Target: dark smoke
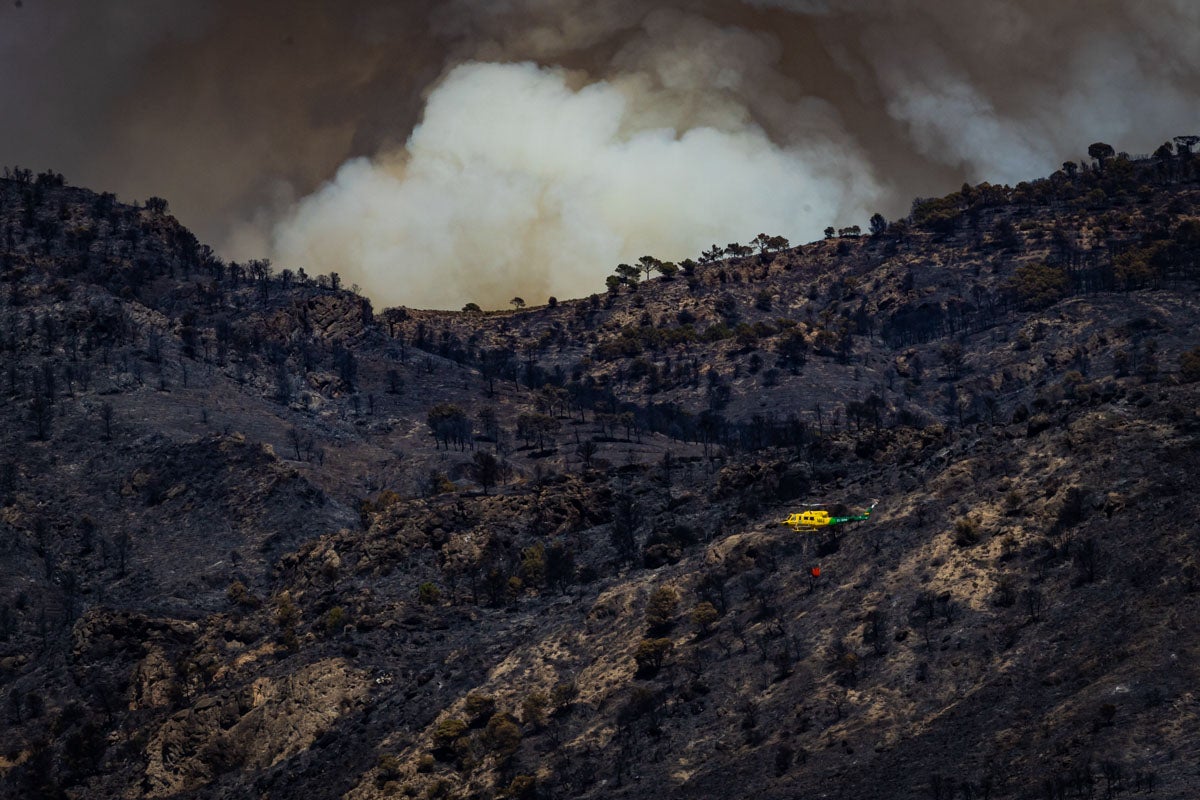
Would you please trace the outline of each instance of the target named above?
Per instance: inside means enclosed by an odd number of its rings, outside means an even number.
[[[179,218],[232,258],[264,255],[315,271],[335,269],[385,303],[453,305],[594,291],[614,261],[647,252],[674,259],[767,229],[798,239],[814,237],[825,224],[859,224],[870,210],[901,215],[912,196],[943,192],[963,181],[1011,182],[1047,173],[1097,139],[1137,153],[1195,128],[1200,81],[1200,8],[1186,0],[1038,0],[965,3],[948,0],[443,0],[317,2],[148,0],[79,4],[27,0],[0,10],[0,98],[6,113],[0,132],[0,161],[64,171],[72,182],[116,191],[128,199],[165,195]]]

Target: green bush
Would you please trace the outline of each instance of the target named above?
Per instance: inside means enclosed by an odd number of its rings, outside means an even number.
[[[707,327],[703,334],[703,341],[710,342],[715,342],[734,337],[734,331],[722,323],[716,323]]]
[[[401,496],[395,492],[390,490],[384,490],[377,495],[374,500],[370,499],[363,499],[360,504],[360,513],[365,519],[370,515],[384,512],[389,508],[401,502],[402,500]]]
[[[1160,242],[1145,247],[1133,248],[1115,257],[1113,261],[1113,273],[1118,282],[1128,290],[1154,284],[1161,276],[1163,262],[1165,258],[1165,243]]]
[[[521,705],[523,723],[537,727],[544,724],[548,707],[550,702],[549,697],[541,692],[533,692],[525,697]]]
[[[668,638],[650,638],[641,640],[636,650],[634,656],[637,667],[636,676],[641,677],[651,677],[659,671],[663,665],[666,658],[673,649],[673,642]]]
[[[538,543],[522,550],[521,572],[525,583],[532,586],[539,586],[544,583],[546,571],[545,549],[542,544]]]
[[[346,618],[345,609],[341,606],[336,606],[327,611],[322,620],[323,627],[328,634],[334,634],[340,632],[344,627]]]
[[[1067,294],[1069,286],[1069,279],[1065,271],[1059,268],[1040,263],[1021,266],[1017,268],[1009,286],[1026,308],[1035,309],[1045,308],[1064,298]]]
[[[467,740],[468,726],[464,721],[456,718],[448,718],[437,724],[433,733],[433,752],[435,756],[444,760],[452,757],[465,749]]]
[[[449,780],[443,778],[437,780],[429,786],[425,794],[426,800],[442,800],[450,797],[453,786]]]
[[[431,582],[423,582],[418,589],[418,596],[419,602],[425,605],[437,605],[441,600],[442,593],[437,585]]]
[[[1077,370],[1072,370],[1067,372],[1064,376],[1061,384],[1063,388],[1065,396],[1069,398],[1074,398],[1078,396],[1085,396],[1087,392],[1086,381],[1082,373]]]
[[[235,605],[244,609],[251,609],[259,606],[259,601],[247,588],[244,583],[239,580],[235,580],[228,588],[226,595],[228,600]]]
[[[299,608],[292,599],[289,592],[285,591],[278,596],[276,601],[275,616],[275,621],[278,627],[282,630],[293,629],[300,619],[301,613]]]
[[[450,493],[457,491],[457,485],[452,481],[448,477],[445,473],[437,470],[431,470],[427,477],[426,488],[429,495],[433,496]]]
[[[719,614],[713,603],[706,601],[702,601],[693,608],[691,612],[691,620],[697,627],[702,635],[706,635],[710,632],[712,625],[719,619]]]
[[[954,229],[961,215],[960,207],[961,196],[958,192],[943,198],[936,198],[914,201],[911,211],[911,220],[913,225],[940,233],[949,233]]]
[[[664,586],[654,590],[648,599],[645,614],[647,624],[651,631],[661,631],[669,628],[679,603],[679,594],[673,587]]]
[[[497,704],[494,697],[478,693],[470,693],[464,703],[464,712],[467,716],[469,727],[479,727],[485,724],[495,713]]]
[[[377,761],[377,767],[379,771],[379,779],[384,782],[397,779],[400,775],[401,761],[394,755],[386,753],[379,755]]]
[[[482,744],[501,762],[506,762],[517,750],[523,738],[519,727],[509,715],[504,713],[494,714],[483,731]]]

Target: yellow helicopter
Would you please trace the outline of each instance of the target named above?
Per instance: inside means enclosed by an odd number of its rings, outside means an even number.
[[[873,501],[863,514],[833,514],[827,508],[814,507],[803,511],[791,513],[786,519],[779,523],[791,527],[797,532],[861,521],[869,520],[872,512],[878,501]]]

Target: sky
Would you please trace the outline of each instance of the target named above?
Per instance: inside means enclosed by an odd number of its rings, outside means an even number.
[[[518,295],[532,304],[599,291],[614,266],[646,254],[673,261],[763,232],[801,242],[819,238],[825,226],[864,225],[872,212],[902,217],[914,197],[946,194],[965,182],[1011,183],[1046,175],[1099,140],[1137,155],[1177,135],[1200,132],[1200,4],[1184,0],[666,0],[112,0],[102,3],[2,0],[0,7],[0,163],[64,172],[69,182],[135,200],[166,197],[176,217],[228,259],[271,258],[276,267],[338,273],[383,306],[458,308],[468,301],[499,308]]]

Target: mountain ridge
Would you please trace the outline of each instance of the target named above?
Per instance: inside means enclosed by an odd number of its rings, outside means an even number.
[[[1198,784],[1195,697],[1196,501],[1186,492],[1197,465],[1197,297],[1200,191],[1196,156],[1170,151],[1144,161],[1116,158],[1013,188],[982,186],[915,203],[912,215],[876,232],[684,267],[679,274],[537,308],[489,313],[375,309],[333,278],[223,262],[175,223],[157,198],[140,208],[64,185],[53,172],[0,182],[4,452],[0,474],[6,569],[0,579],[0,689],[7,726],[0,754],[0,794],[7,796],[292,797],[553,797],[666,796],[1065,797],[1099,789],[1188,798]],[[880,500],[872,520],[840,535],[798,534],[777,524],[795,502],[862,505]]]

